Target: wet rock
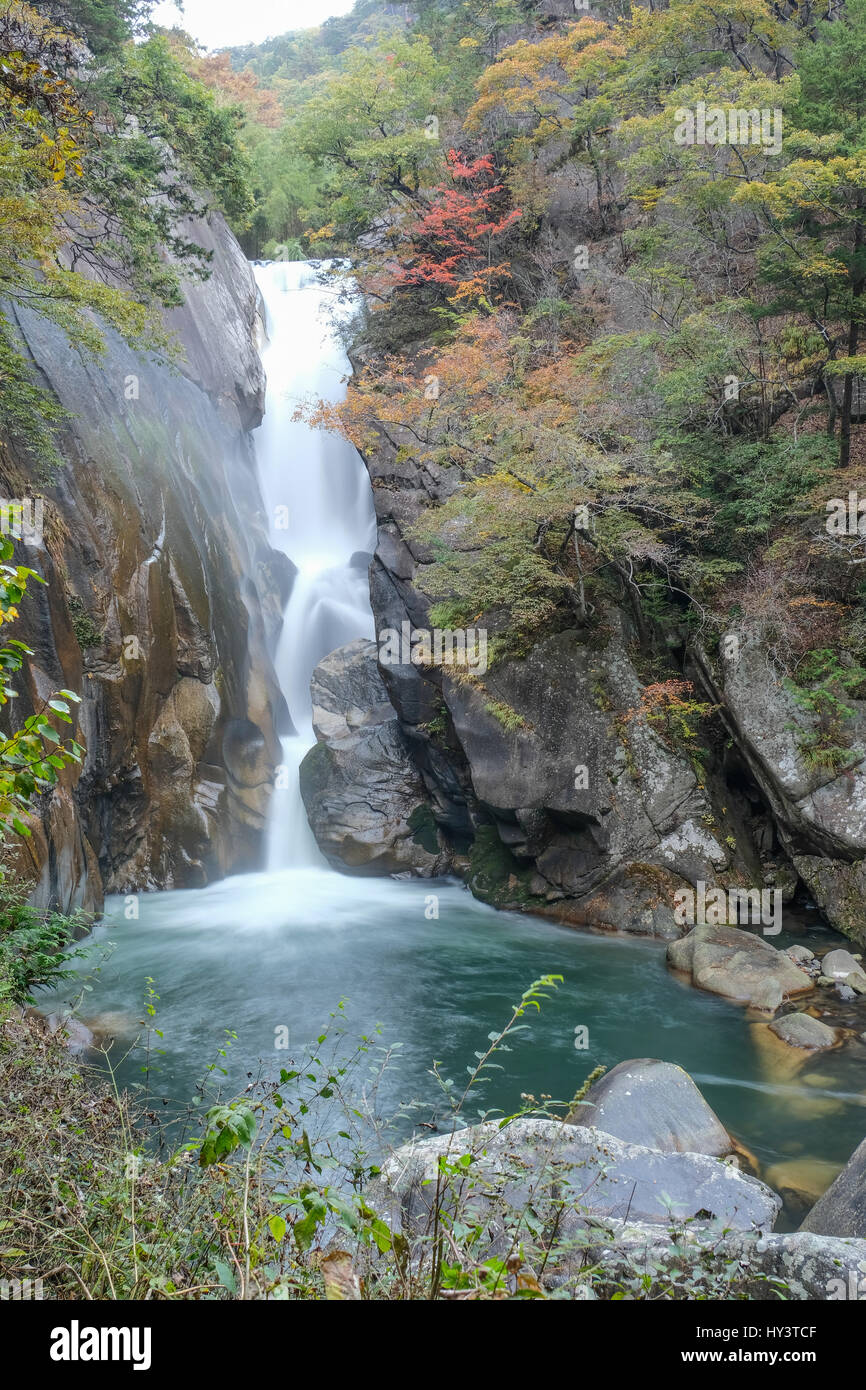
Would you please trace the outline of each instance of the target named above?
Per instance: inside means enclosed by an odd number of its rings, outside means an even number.
[[[45,1017],[45,1025],[47,1032],[60,1038],[69,1052],[76,1056],[83,1056],[94,1048],[96,1042],[94,1034],[84,1023],[73,1015],[67,1015],[53,1013]]]
[[[586,1097],[568,1116],[566,1123],[592,1126],[619,1139],[664,1152],[687,1152],[722,1157],[734,1151],[734,1143],[688,1073],[674,1064],[653,1059],[643,1058],[620,1063],[593,1085]]]
[[[425,876],[446,872],[451,859],[437,826],[423,782],[413,762],[377,665],[376,643],[361,638],[331,653],[315,670],[312,681],[313,723],[318,742],[302,761],[300,772],[301,791],[311,828],[323,853],[333,866],[350,872],[379,874],[409,871]]]
[[[703,989],[766,1011],[776,1008],[786,999],[805,993],[812,988],[813,981],[782,952],[777,950],[765,940],[740,929],[724,925],[699,924],[683,939],[668,946],[667,959],[672,968],[689,974],[693,984]]]
[[[829,774],[825,767],[806,764],[802,746],[816,730],[815,717],[799,705],[782,672],[768,659],[766,634],[756,623],[751,630],[740,631],[737,661],[715,661],[697,648],[691,653],[698,679],[707,697],[719,703],[739,752],[771,812],[782,843],[791,850],[794,869],[830,922],[854,941],[866,943],[866,764],[862,759]],[[851,700],[852,717],[846,726],[853,747],[862,747],[866,738],[866,702]]]
[[[811,1210],[802,1224],[801,1230],[829,1236],[866,1238],[866,1138],[852,1155],[839,1175]]]
[[[815,1050],[834,1046],[838,1036],[835,1029],[829,1027],[817,1019],[806,1013],[792,1013],[773,1021],[769,1026],[771,1031],[783,1041],[794,1047]]]
[[[813,898],[830,923],[853,941],[861,945],[866,944],[866,862],[862,859],[852,862],[827,857],[802,855],[795,858],[795,866]]]

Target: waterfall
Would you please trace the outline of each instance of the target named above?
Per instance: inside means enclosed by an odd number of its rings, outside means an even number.
[[[322,283],[317,268],[305,262],[279,262],[254,267],[265,308],[267,341],[262,355],[267,376],[264,420],[256,435],[256,452],[272,547],[286,554],[297,568],[275,657],[275,671],[290,712],[292,731],[282,739],[282,773],[273,796],[268,829],[268,869],[323,862],[307,822],[298,784],[298,767],[314,741],[309,683],[314,669],[323,657],[356,637],[374,637],[366,567],[376,539],[375,516],[368,474],[356,450],[340,437],[292,419],[297,406],[312,398],[336,402],[342,399],[351,368],[337,330],[351,310],[334,288]]]

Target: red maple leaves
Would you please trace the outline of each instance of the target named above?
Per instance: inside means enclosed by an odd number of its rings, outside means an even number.
[[[410,248],[409,259],[397,276],[396,285],[401,287],[433,285],[452,291],[448,297],[451,301],[477,299],[488,295],[492,281],[508,276],[508,264],[492,264],[492,241],[520,219],[521,209],[500,212],[496,207],[503,202],[504,184],[490,182],[495,176],[493,158],[487,154],[467,163],[458,151],[450,149],[447,155],[450,183],[439,184],[432,192],[429,208],[406,230]]]

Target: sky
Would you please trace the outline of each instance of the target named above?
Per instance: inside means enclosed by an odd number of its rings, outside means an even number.
[[[302,28],[315,27],[328,17],[347,14],[355,0],[240,0],[184,0],[183,14],[171,0],[162,0],[152,13],[153,21],[166,26],[179,24],[206,48],[215,48],[260,42],[266,38]]]

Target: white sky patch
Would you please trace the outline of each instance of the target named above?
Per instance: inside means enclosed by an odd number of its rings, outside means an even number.
[[[182,13],[172,0],[161,0],[152,13],[153,21],[168,28],[177,25],[187,31],[202,45],[210,49],[254,43],[298,29],[315,27],[330,17],[347,14],[351,9],[355,0],[242,0],[185,0]]]

